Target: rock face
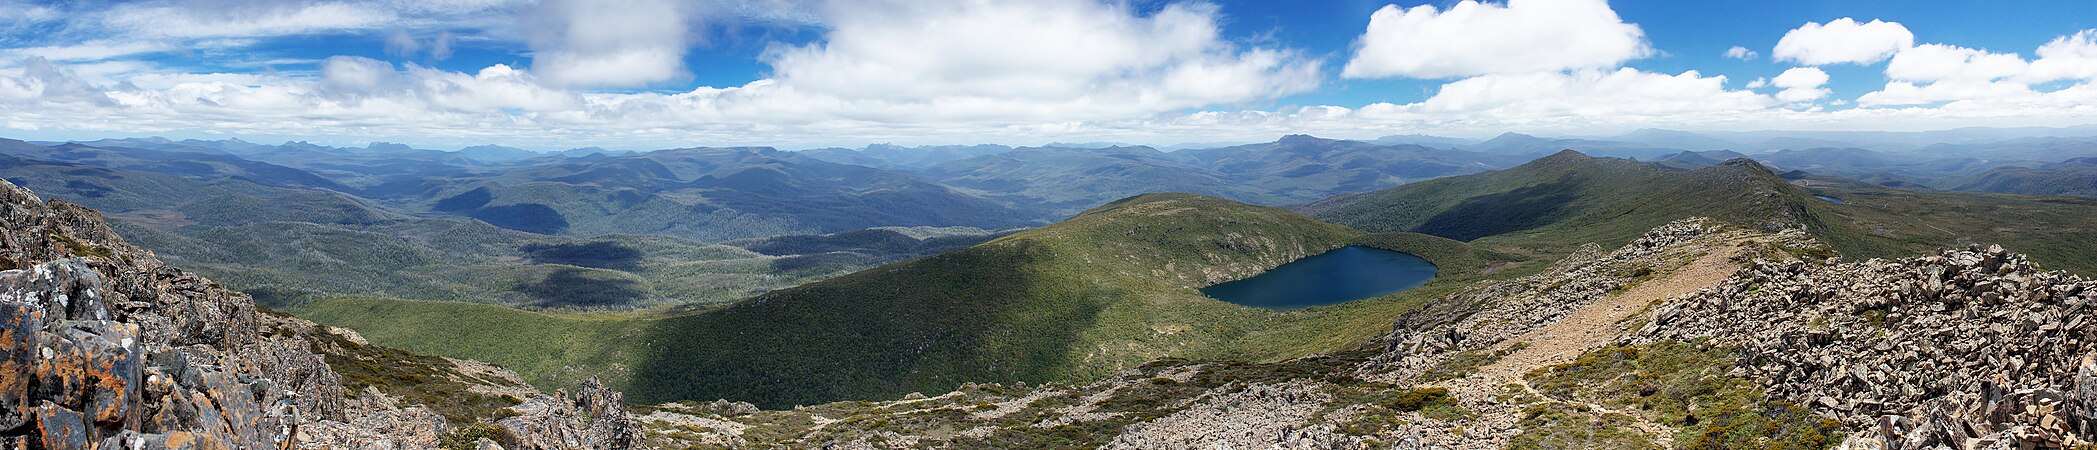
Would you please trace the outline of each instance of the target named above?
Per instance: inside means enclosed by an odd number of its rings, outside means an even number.
[[[633,448],[642,441],[642,428],[623,411],[623,395],[604,387],[594,377],[585,381],[571,400],[564,392],[557,392],[553,395],[536,397],[514,408],[520,415],[495,422],[517,437],[517,443],[512,449],[533,450],[618,448]]]
[[[344,415],[340,382],[320,358],[304,350],[302,340],[260,334],[254,306],[246,297],[170,266],[120,240],[92,210],[60,202],[45,203],[13,185],[0,184],[0,271],[0,346],[6,350],[0,369],[0,415],[12,431],[1,440],[34,448],[136,448],[147,446],[214,448],[291,448],[300,420],[342,420]]]
[[[93,210],[62,202],[46,202],[11,184],[0,182],[0,447],[40,449],[230,448],[235,449],[348,448],[433,448],[453,426],[426,408],[401,406],[374,390],[349,398],[338,375],[301,337],[264,332],[263,321],[248,297],[166,264],[117,237]],[[632,448],[636,432],[616,394],[592,383],[569,409],[526,410],[507,420],[547,424],[532,434],[516,433],[521,448]],[[562,396],[540,396],[529,402],[565,401]]]
[[[1739,345],[1742,356],[1734,374],[1763,383],[1771,393],[1845,422],[1852,431],[1850,448],[1920,449],[1929,448],[2050,448],[2090,444],[2097,436],[2097,320],[2091,316],[2097,301],[2097,282],[2035,268],[2024,256],[1996,247],[1971,247],[1918,258],[1827,265],[1758,261],[1721,286],[1678,300],[1675,313],[1658,316],[1627,343],[1711,337]]]

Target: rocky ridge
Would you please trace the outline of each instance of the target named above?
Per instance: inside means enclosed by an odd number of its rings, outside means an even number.
[[[2040,270],[2024,256],[1996,246],[1975,246],[1917,258],[1824,264],[1814,261],[1759,260],[1721,286],[1670,303],[1626,343],[1710,338],[1739,346],[1740,362],[1731,374],[1757,381],[1772,393],[1844,422],[1851,431],[1847,447],[1897,449],[1958,448],[2057,448],[2091,445],[2097,434],[2097,323],[2090,306],[2097,301],[2097,283],[2074,275]]]
[[[1598,245],[1588,244],[1541,273],[1498,283],[1487,283],[1403,314],[1394,321],[1393,332],[1383,339],[1386,351],[1370,369],[1385,378],[1405,379],[1419,374],[1461,351],[1484,349],[1557,321],[1573,311],[1631,285],[1689,261],[1692,257],[1711,250],[1706,245],[1684,250],[1685,244],[1700,240],[1720,241],[1721,224],[1704,219],[1689,219],[1658,227],[1623,247],[1606,253]]]
[[[0,181],[0,444],[14,448],[55,449],[239,448],[248,449],[337,448],[436,448],[473,425],[456,427],[426,407],[405,405],[373,386],[349,397],[344,381],[314,344],[316,336],[285,332],[270,323],[304,322],[259,312],[248,297],[166,264],[119,238],[93,210],[60,201],[45,202],[24,189]],[[591,383],[572,400],[561,394],[534,397],[486,433],[512,448],[631,448],[637,431],[619,403],[619,395]],[[317,329],[308,321],[294,328]]]

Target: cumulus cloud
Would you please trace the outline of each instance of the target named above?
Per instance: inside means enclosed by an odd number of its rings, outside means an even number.
[[[685,3],[674,0],[630,0],[613,7],[585,0],[544,0],[529,17],[527,26],[529,42],[534,52],[532,69],[553,84],[578,87],[636,87],[687,77],[683,62],[691,36]]]
[[[1694,70],[1672,75],[1623,68],[1614,70],[1590,70],[1478,76],[1446,84],[1431,98],[1415,104],[1375,106],[1363,109],[1370,114],[1404,112],[1465,117],[1487,120],[1550,121],[1577,121],[1609,116],[1647,117],[1749,110],[1759,109],[1772,104],[1767,97],[1752,92],[1726,90],[1724,76],[1705,76]]]
[[[1895,80],[1924,82],[1947,81],[1985,81],[2018,76],[2029,70],[2029,65],[2019,54],[1999,53],[1941,44],[1924,44],[1900,51],[1889,62],[1885,71],[1888,77]]]
[[[1443,10],[1429,4],[1407,9],[1389,4],[1373,14],[1366,32],[1360,37],[1356,53],[1341,72],[1347,78],[1375,78],[1392,77],[1437,78],[1574,69],[1610,68],[1653,53],[1638,25],[1625,23],[1604,0],[1510,0],[1504,5],[1465,0]]]
[[[1759,53],[1742,46],[1732,46],[1722,54],[1727,58],[1743,60],[1752,60],[1758,57]]]
[[[1077,0],[1031,0],[1004,2],[855,1],[830,3],[825,12],[831,30],[821,43],[776,49],[765,57],[775,71],[770,89],[880,109],[895,106],[941,104],[1001,117],[1024,116],[1070,118],[1146,114],[1201,105],[1262,100],[1315,88],[1318,84],[1318,65],[1286,49],[1239,47],[1220,35],[1218,8],[1209,4],[1173,3],[1148,16],[1139,15],[1125,4]]]
[[[1905,81],[1890,82],[1881,90],[1865,94],[1858,99],[1859,104],[1865,106],[1893,106],[1922,105],[1946,102],[1981,99],[1997,101],[2031,98],[2040,95],[2026,84],[2003,81],[1969,80],[1952,80],[1921,84]]]
[[[1921,44],[1902,50],[1888,63],[1885,73],[1889,81],[1884,88],[1860,97],[1857,103],[1869,107],[1942,104],[1970,109],[1983,105],[1998,106],[2080,98],[2070,94],[2087,91],[2090,82],[2097,78],[2097,30],[2084,30],[2071,35],[2059,37],[2037,49],[2038,60],[2027,60],[2017,53],[2000,53],[1945,44]],[[2054,92],[2041,92],[2033,88],[2033,84],[2074,79],[2082,83]]]
[[[108,104],[111,100],[88,82],[77,76],[70,70],[39,57],[30,57],[15,75],[0,74],[0,101],[7,101],[31,104],[40,103],[65,104]]]
[[[1896,22],[1885,22],[1875,19],[1867,23],[1861,23],[1846,17],[1825,23],[1810,22],[1785,34],[1771,53],[1776,60],[1794,62],[1807,65],[1824,65],[1850,63],[1861,64],[1873,64],[1887,59],[1896,53],[1913,45],[1915,37],[1905,26]]]
[[[2073,35],[2060,37],[2038,48],[2036,53],[2039,58],[2032,62],[2027,79],[2040,82],[2070,79],[2085,80],[2097,80],[2097,30],[2083,30]]]
[[[360,94],[375,92],[390,84],[389,80],[396,75],[394,67],[389,63],[368,58],[349,56],[335,56],[324,61],[321,66],[321,78],[323,86],[345,93]]]
[[[1784,89],[1775,95],[1777,99],[1789,103],[1807,102],[1820,99],[1829,95],[1831,91],[1822,87],[1829,81],[1829,75],[1820,69],[1811,67],[1790,68],[1769,81],[1770,85]]]

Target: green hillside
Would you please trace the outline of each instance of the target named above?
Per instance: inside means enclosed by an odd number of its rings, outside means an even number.
[[[1811,198],[1760,166],[1744,160],[1688,171],[1676,171],[1632,160],[1588,157],[1574,151],[1566,151],[1507,170],[1427,181],[1376,192],[1338,197],[1305,206],[1304,211],[1321,219],[1374,232],[1410,231],[1468,241],[1494,237],[1484,242],[1521,242],[1528,250],[1563,251],[1590,241],[1613,248],[1656,226],[1685,217],[1706,216],[1743,224],[1756,225],[1797,222],[1804,216],[1799,198]]]
[[[486,360],[517,369],[536,385],[561,388],[586,375],[604,375],[640,402],[727,398],[780,407],[848,399],[892,398],[913,391],[940,392],[975,381],[1063,381],[1091,379],[1160,358],[1270,360],[1347,349],[1388,331],[1390,316],[1482,277],[1487,265],[1516,259],[1447,239],[1410,233],[1368,235],[1280,210],[1185,194],[1156,194],[1121,200],[1051,226],[1019,233],[966,249],[885,266],[760,296],[726,308],[664,315],[573,315],[536,313],[485,305],[358,298],[323,298],[290,309],[303,317],[360,330],[374,341],[430,353]],[[1254,274],[1276,265],[1347,244],[1367,245],[1414,253],[1438,264],[1442,274],[1424,288],[1379,298],[1303,310],[1275,311],[1237,306],[1204,297],[1196,288]]]
[[[1621,245],[1648,229],[1683,217],[1707,216],[1750,227],[1803,227],[1847,256],[1859,258],[1911,255],[1932,248],[1976,242],[1997,243],[2031,254],[2044,264],[2085,273],[2097,273],[2097,238],[2087,218],[2097,214],[2097,203],[2086,199],[1895,190],[1831,178],[1787,180],[1754,161],[1739,159],[1687,171],[1632,160],[1591,157],[1569,150],[1510,169],[1427,181],[1375,192],[1334,197],[1299,208],[1313,217],[1374,232],[1410,231],[1467,241],[1476,246],[1508,252],[1558,254],[1590,241],[1608,246]],[[1816,195],[1845,200],[1841,203],[1820,199]]]
[[[1937,184],[1961,191],[2097,197],[2097,157],[2085,157],[2037,168],[2017,167],[1998,167],[1978,175],[1941,181]]]
[[[665,320],[654,329],[652,353],[636,367],[635,379],[649,381],[629,387],[628,394],[645,401],[716,397],[756,399],[772,405],[807,404],[836,399],[871,398],[949,389],[967,381],[1057,380],[1096,376],[1164,356],[1210,349],[1240,334],[1264,312],[1202,297],[1194,288],[1245,276],[1344,244],[1358,233],[1281,210],[1183,194],[1137,196],[1097,208],[1054,226],[1020,233],[964,250],[883,267],[767,294],[717,311]]]

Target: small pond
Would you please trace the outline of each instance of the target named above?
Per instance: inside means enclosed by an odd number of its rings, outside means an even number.
[[[1274,309],[1291,309],[1341,303],[1399,292],[1421,286],[1435,275],[1437,269],[1432,263],[1411,254],[1361,246],[1348,246],[1285,264],[1253,277],[1200,289],[1208,296],[1235,304]]]
[[[1820,195],[1814,195],[1815,198],[1833,203],[1840,204],[1846,204],[1847,202],[1838,198]]]

